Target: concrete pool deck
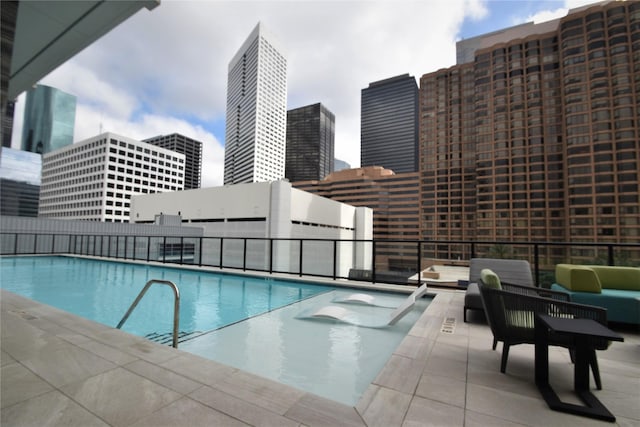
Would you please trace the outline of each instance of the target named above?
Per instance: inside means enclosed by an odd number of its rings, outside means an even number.
[[[247,425],[268,426],[482,426],[490,425],[521,426],[614,425],[609,423],[552,411],[547,406],[535,386],[533,378],[533,346],[521,345],[511,348],[506,374],[499,373],[500,349],[491,351],[492,334],[481,318],[465,324],[462,320],[463,292],[452,290],[438,290],[434,299],[354,408],[178,350],[149,341],[4,291],[0,291],[1,330],[0,421],[1,426],[63,425],[68,426],[198,426],[202,425],[237,426]],[[616,425],[631,426],[640,424],[640,333],[624,330],[624,343],[613,343],[607,351],[597,352],[604,390],[593,392],[617,418]],[[562,398],[569,400],[573,379],[573,368],[566,350],[553,347],[550,351],[550,376],[554,387]]]

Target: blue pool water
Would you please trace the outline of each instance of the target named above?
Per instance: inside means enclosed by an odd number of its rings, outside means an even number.
[[[332,288],[291,282],[159,267],[65,257],[20,257],[16,258],[2,258],[0,266],[0,280],[3,288],[32,299],[107,325],[115,327],[149,279],[159,279],[172,281],[179,287],[181,300],[180,311],[180,330],[182,334],[192,335],[213,330],[270,311],[323,292],[328,292]],[[153,284],[122,327],[126,331],[141,336],[172,333],[173,328],[173,292],[169,286]]]
[[[0,257],[0,287],[29,298],[99,322],[115,327],[147,281],[151,279],[171,280],[179,287],[181,296],[180,329],[185,336],[179,345],[180,349],[353,406],[378,374],[396,348],[428,304],[429,300],[420,300],[411,312],[392,327],[379,329],[360,327],[333,321],[299,319],[297,315],[331,304],[333,300],[355,292],[353,290],[286,281],[133,264],[62,257]],[[165,334],[168,343],[172,329],[173,291],[167,286],[153,285],[121,329],[140,336]],[[392,309],[349,305],[349,309],[366,317],[377,316],[387,318]],[[407,295],[379,294],[388,301],[396,299],[399,305]]]

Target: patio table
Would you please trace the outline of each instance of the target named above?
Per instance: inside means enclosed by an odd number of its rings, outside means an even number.
[[[623,337],[595,320],[589,319],[552,317],[545,314],[537,314],[535,320],[535,378],[537,386],[549,407],[553,410],[614,422],[616,417],[591,393],[589,386],[590,373],[589,368],[589,360],[594,351],[592,344],[595,339],[606,339],[612,341],[624,341]],[[563,402],[559,398],[549,383],[548,346],[549,332],[556,334],[565,334],[571,336],[575,342],[574,391],[586,406]]]

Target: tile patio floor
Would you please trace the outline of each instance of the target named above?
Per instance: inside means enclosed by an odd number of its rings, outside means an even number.
[[[0,291],[1,325],[1,390],[0,425],[7,426],[247,426],[543,426],[640,425],[640,334],[636,331],[622,331],[625,343],[613,343],[609,350],[598,353],[604,390],[593,392],[617,417],[616,425],[548,410],[533,382],[533,345],[520,345],[512,348],[506,374],[499,373],[500,351],[491,351],[492,337],[487,325],[477,318],[466,324],[462,320],[463,292],[442,289],[435,298],[356,406],[350,407],[223,365],[98,324],[4,291]],[[573,369],[566,350],[552,349],[550,353],[550,369],[553,386],[564,399],[570,399]]]

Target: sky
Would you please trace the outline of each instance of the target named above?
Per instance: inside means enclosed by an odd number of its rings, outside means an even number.
[[[335,157],[357,168],[360,164],[360,94],[369,83],[407,73],[418,79],[424,74],[455,65],[455,43],[460,40],[530,21],[541,22],[566,15],[569,9],[590,3],[594,0],[363,0],[283,1],[164,0],[153,10],[141,10],[42,79],[40,83],[58,88],[77,97],[74,143],[108,131],[136,139],[178,133],[203,142],[202,188],[223,184],[226,93],[228,63],[259,21],[277,38],[287,60],[288,87],[287,110],[320,102],[335,114]],[[25,95],[21,94],[16,105],[12,143],[13,148],[20,148]]]

